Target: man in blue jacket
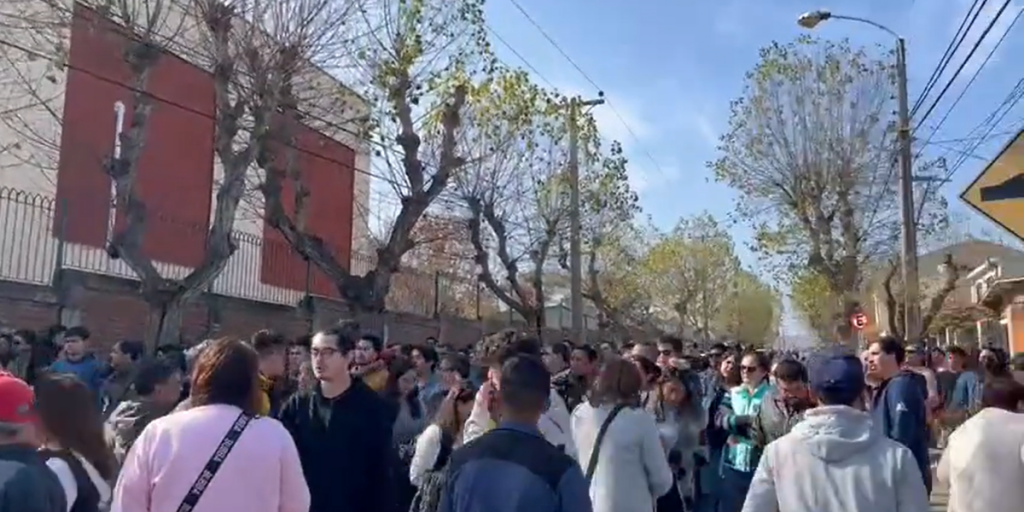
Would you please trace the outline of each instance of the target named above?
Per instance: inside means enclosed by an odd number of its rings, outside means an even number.
[[[931,474],[928,452],[929,434],[926,412],[926,401],[927,392],[923,377],[919,374],[901,370],[906,354],[903,345],[894,337],[883,337],[869,347],[868,356],[867,381],[875,388],[870,407],[874,423],[879,426],[888,437],[906,446],[912,453],[920,469],[927,489],[931,492]]]
[[[451,454],[439,508],[441,512],[592,512],[592,506],[589,494],[589,485],[578,463],[544,438],[536,425],[546,406],[550,391],[550,374],[540,358],[529,355],[521,355],[512,358],[502,365],[498,391],[502,422],[498,426]]]

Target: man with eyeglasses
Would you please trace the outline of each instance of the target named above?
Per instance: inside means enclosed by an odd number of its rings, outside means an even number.
[[[392,428],[395,417],[394,408],[361,379],[355,378],[350,370],[351,361],[357,351],[357,344],[363,341],[356,324],[342,324],[319,332],[313,336],[310,351],[313,370],[318,382],[313,389],[296,393],[282,407],[279,416],[282,425],[289,431],[296,445],[311,497],[310,512],[331,512],[342,510],[394,512],[397,506],[395,481],[393,475],[395,456],[392,447]]]

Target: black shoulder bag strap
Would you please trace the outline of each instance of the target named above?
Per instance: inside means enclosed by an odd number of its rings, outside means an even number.
[[[238,417],[224,437],[181,503],[176,512],[192,512],[212,480],[246,428],[254,418],[243,412]]]
[[[616,405],[610,412],[608,416],[602,424],[598,432],[589,461],[585,475],[588,482],[592,479],[594,473],[599,459],[599,454],[602,444],[604,438],[610,425],[615,418],[625,407],[624,405]]]
[[[442,431],[440,446],[440,450],[432,470],[434,471],[438,471],[444,468],[454,450],[454,439],[446,432]]]

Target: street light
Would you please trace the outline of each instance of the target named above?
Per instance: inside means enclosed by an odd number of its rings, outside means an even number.
[[[916,223],[914,209],[911,136],[905,40],[894,31],[883,25],[867,19],[851,16],[837,15],[825,10],[806,12],[798,17],[797,24],[804,28],[813,29],[822,22],[832,19],[837,19],[857,22],[869,25],[888,33],[896,39],[896,60],[899,112],[900,172],[902,232],[902,270],[904,282],[904,297],[905,317],[904,336],[910,341],[921,334],[917,248]]]

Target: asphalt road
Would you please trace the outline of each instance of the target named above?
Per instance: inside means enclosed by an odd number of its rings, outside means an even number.
[[[937,487],[933,489],[931,500],[931,512],[946,512],[947,510],[948,494],[946,489]]]
[[[933,490],[930,501],[931,503],[930,512],[946,512],[948,507],[948,489],[944,486],[940,486],[936,479],[933,470]],[[937,462],[941,455],[941,451],[932,449],[929,455],[933,462]]]

